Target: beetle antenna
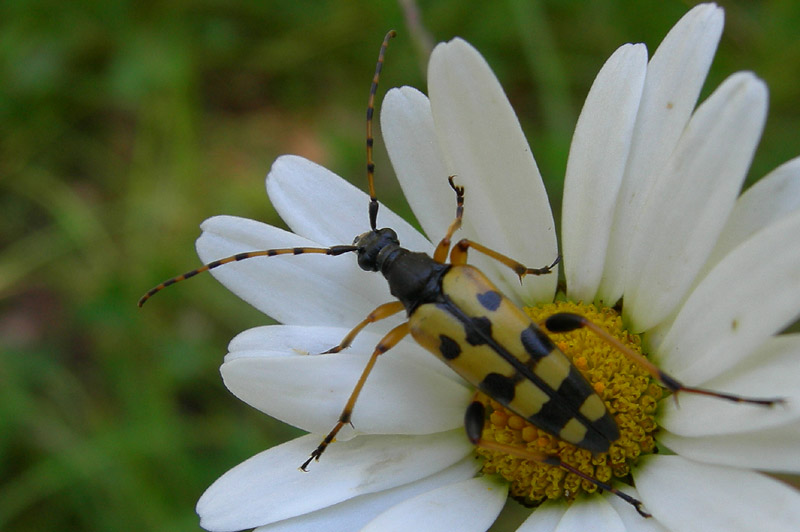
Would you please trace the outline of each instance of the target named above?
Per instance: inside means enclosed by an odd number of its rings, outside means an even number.
[[[367,177],[368,181],[370,199],[369,210],[370,226],[373,231],[377,229],[377,215],[379,204],[376,196],[374,184],[373,137],[372,128],[374,109],[374,101],[383,64],[385,53],[390,39],[396,36],[395,30],[390,30],[386,35],[381,46],[376,67],[369,94],[367,111],[366,126]]]

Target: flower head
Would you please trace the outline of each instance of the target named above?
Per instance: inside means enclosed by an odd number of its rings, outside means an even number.
[[[559,479],[544,496],[531,496],[527,502],[541,503],[518,530],[643,530],[791,530],[800,522],[800,493],[755,470],[800,472],[796,451],[800,432],[798,336],[778,334],[800,314],[800,247],[793,243],[800,226],[800,158],[783,165],[739,197],[767,112],[767,90],[751,72],[731,75],[703,104],[695,105],[723,27],[722,9],[708,3],[694,8],[675,26],[649,61],[644,45],[625,45],[615,52],[597,75],[577,125],[567,166],[561,235],[567,291],[557,297],[563,304],[591,306],[607,317],[621,299],[621,313],[610,318],[629,342],[685,384],[750,396],[784,396],[786,407],[767,409],[685,394],[677,401],[661,399],[657,387],[643,375],[615,381],[627,369],[603,370],[590,356],[600,349],[571,337],[556,340],[605,400],[617,410],[643,408],[620,428],[631,456],[587,457],[596,476],[628,476],[632,486],[614,483],[641,500],[654,517],[646,520],[615,496],[580,494]],[[264,526],[263,530],[385,530],[387,525],[414,530],[433,523],[441,530],[486,530],[498,515],[516,482],[489,472],[463,434],[463,413],[473,393],[461,379],[409,339],[381,356],[358,401],[352,421],[308,475],[296,468],[335,422],[372,349],[389,328],[402,322],[400,316],[367,328],[346,352],[320,356],[377,306],[392,300],[383,278],[360,271],[352,255],[256,259],[214,270],[214,275],[235,293],[283,324],[247,330],[232,341],[221,371],[227,387],[242,400],[311,434],[266,451],[232,469],[212,485],[197,504],[202,526],[210,530],[235,530]],[[382,107],[382,129],[395,171],[427,238],[385,208],[379,213],[379,225],[396,229],[403,247],[430,253],[453,219],[454,199],[445,177],[455,174],[467,192],[462,235],[535,267],[549,263],[558,253],[553,219],[534,157],[500,85],[479,53],[463,40],[437,45],[429,62],[429,96],[407,86],[388,92]],[[206,261],[253,249],[345,244],[367,229],[366,196],[327,170],[299,157],[278,158],[266,180],[269,198],[294,233],[235,217],[216,217],[204,222],[197,253]],[[555,299],[556,275],[527,278],[521,285],[512,270],[474,252],[469,257],[505,294],[534,313]],[[554,449],[562,443],[520,428],[498,407],[487,430]],[[629,381],[643,384],[632,401]]]

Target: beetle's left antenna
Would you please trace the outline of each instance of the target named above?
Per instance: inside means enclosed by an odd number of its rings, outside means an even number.
[[[367,175],[370,199],[369,210],[370,226],[373,231],[377,229],[377,214],[379,206],[375,191],[374,182],[373,139],[372,127],[374,110],[374,102],[386,50],[390,39],[396,36],[395,30],[390,30],[386,35],[381,46],[376,67],[369,94],[367,111],[366,130]]]

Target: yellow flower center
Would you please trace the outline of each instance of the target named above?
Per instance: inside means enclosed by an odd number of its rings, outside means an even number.
[[[621,437],[612,444],[608,452],[596,454],[563,441],[539,429],[494,401],[490,401],[483,435],[484,439],[558,457],[563,462],[598,480],[608,483],[614,478],[628,477],[631,466],[641,454],[654,452],[655,443],[653,435],[658,427],[654,418],[658,400],[662,397],[662,389],[645,371],[589,330],[580,328],[567,333],[548,333],[555,344],[581,372],[603,401],[619,427]],[[562,469],[479,447],[476,452],[484,458],[483,473],[500,475],[510,482],[510,495],[526,505],[537,505],[547,499],[572,499],[581,491],[589,493],[597,491],[596,485]],[[641,352],[641,339],[623,329],[622,319],[614,309],[561,301],[525,309],[535,323],[541,323],[552,314],[566,312],[582,315],[602,327],[619,340],[637,352]]]

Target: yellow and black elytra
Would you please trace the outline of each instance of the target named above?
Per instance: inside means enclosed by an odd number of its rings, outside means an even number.
[[[218,260],[157,285],[140,299],[139,306],[167,286],[228,263],[252,258],[316,253],[335,256],[355,252],[361,269],[383,274],[396,300],[379,306],[349,332],[341,343],[325,353],[336,353],[348,347],[361,330],[370,324],[405,310],[408,320],[392,329],[377,345],[333,428],[301,466],[304,471],[312,461],[318,460],[343,426],[349,423],[359,395],[379,356],[410,334],[416,342],[439,358],[481,392],[541,429],[567,442],[596,453],[606,452],[620,434],[616,422],[592,387],[544,332],[519,308],[501,293],[483,273],[466,263],[469,248],[484,254],[511,268],[518,276],[550,274],[561,258],[542,268],[530,268],[496,251],[464,238],[451,246],[451,238],[461,225],[464,208],[464,188],[456,185],[452,175],[448,180],[456,195],[456,216],[431,256],[401,248],[396,232],[389,228],[377,228],[378,203],[374,187],[372,120],[375,96],[386,49],[395,32],[390,30],[382,43],[369,94],[367,116],[367,173],[370,200],[368,209],[370,230],[356,237],[353,244],[319,248],[302,247],[251,251]],[[466,410],[465,421],[467,436],[475,445],[564,469],[622,498],[647,517],[640,501],[584,473],[555,456],[521,449],[482,439],[486,407],[479,393]],[[544,325],[550,330],[559,333],[585,326],[645,369],[670,391],[704,394],[732,401],[771,405],[781,399],[751,399],[685,386],[581,316],[563,313],[551,316]]]

